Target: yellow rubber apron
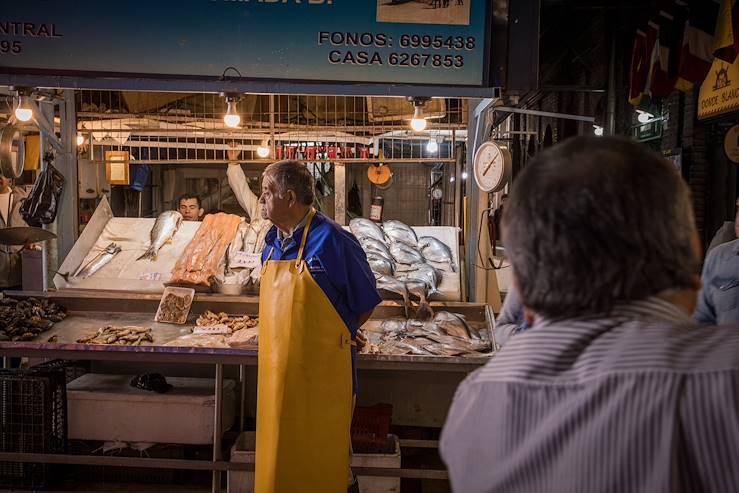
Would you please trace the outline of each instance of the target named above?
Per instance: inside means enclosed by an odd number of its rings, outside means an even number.
[[[267,259],[263,268],[260,291],[257,423],[256,442],[255,493],[313,493],[345,492],[347,488],[347,472],[349,468],[350,430],[352,407],[352,377],[350,332],[322,290],[312,277],[303,258],[304,247],[315,210],[311,210],[302,237],[297,259],[276,261]]]

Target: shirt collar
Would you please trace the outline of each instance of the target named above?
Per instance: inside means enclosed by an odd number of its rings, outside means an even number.
[[[292,234],[286,235],[275,225],[276,233],[276,241],[280,247],[281,251],[286,251],[293,246],[297,244],[294,238],[296,234],[300,234],[305,226],[308,220],[311,210],[310,208],[303,218],[297,225],[293,230]]]

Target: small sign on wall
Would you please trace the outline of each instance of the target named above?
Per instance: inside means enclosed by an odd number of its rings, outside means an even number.
[[[128,151],[105,151],[106,179],[110,185],[126,185],[130,184],[129,169],[130,156]]]

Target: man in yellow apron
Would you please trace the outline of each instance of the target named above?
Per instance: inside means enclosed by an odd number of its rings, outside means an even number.
[[[347,475],[350,459],[350,426],[356,383],[354,364],[356,331],[368,318],[380,299],[375,287],[375,280],[362,249],[351,233],[312,208],[314,183],[309,170],[299,161],[280,161],[269,165],[263,174],[261,201],[263,217],[275,223],[266,238],[266,245],[262,257],[263,269],[260,293],[260,339],[258,384],[255,489],[256,493],[342,493],[347,490]]]

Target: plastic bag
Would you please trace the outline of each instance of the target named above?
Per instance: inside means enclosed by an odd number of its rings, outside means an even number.
[[[20,208],[20,213],[28,225],[38,227],[44,224],[51,224],[55,219],[64,182],[64,176],[52,165],[53,159],[53,155],[47,153],[44,158],[47,167],[39,174],[31,192]]]

